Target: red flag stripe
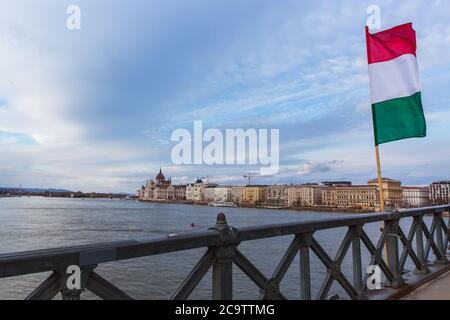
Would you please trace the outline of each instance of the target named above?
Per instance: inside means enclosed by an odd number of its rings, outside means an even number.
[[[369,64],[387,61],[394,59],[405,54],[411,54],[416,55],[416,35],[411,23],[407,23],[393,28],[372,34],[368,32],[368,28],[366,25],[366,37],[368,61]]]

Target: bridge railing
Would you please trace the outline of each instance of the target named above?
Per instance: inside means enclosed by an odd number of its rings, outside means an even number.
[[[61,292],[63,299],[72,300],[79,299],[82,292],[86,289],[103,299],[132,299],[129,295],[99,275],[95,270],[99,264],[198,248],[205,248],[205,252],[189,274],[171,296],[171,299],[187,299],[208,271],[212,268],[212,299],[233,299],[233,264],[243,271],[261,290],[261,299],[287,299],[280,290],[280,284],[296,255],[300,256],[299,285],[299,299],[308,300],[313,298],[311,292],[311,277],[316,276],[310,272],[310,254],[314,253],[327,270],[327,275],[315,299],[327,299],[332,285],[336,280],[351,299],[365,299],[369,298],[367,284],[368,275],[363,270],[361,247],[366,247],[371,257],[370,265],[378,265],[386,279],[385,287],[400,288],[406,285],[402,274],[409,256],[416,267],[415,273],[422,274],[430,273],[433,265],[447,265],[447,250],[449,242],[449,220],[446,224],[443,214],[450,211],[450,205],[402,210],[401,211],[356,215],[310,221],[247,227],[237,229],[228,225],[224,214],[220,213],[215,226],[205,231],[187,233],[157,237],[146,240],[130,240],[6,254],[0,254],[0,278],[12,277],[43,272],[52,272],[50,276],[33,291],[26,299],[51,299]],[[292,235],[293,239],[270,277],[266,277],[239,249],[240,242],[284,236]],[[319,243],[315,238],[316,231],[347,227],[346,233],[335,256],[331,256]],[[81,289],[68,289],[66,285],[68,267],[73,265],[79,266],[81,270]],[[384,224],[377,243],[373,243],[364,229],[365,224],[379,222]],[[341,270],[342,264],[351,247],[352,254],[352,282]],[[413,219],[406,234],[400,225],[400,221],[406,218]],[[424,220],[424,215],[432,215],[432,221],[429,229]],[[430,255],[435,256],[435,262],[429,263]]]

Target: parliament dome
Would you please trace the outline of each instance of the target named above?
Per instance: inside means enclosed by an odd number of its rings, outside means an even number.
[[[162,183],[166,181],[165,178],[165,177],[162,173],[161,168],[155,179],[157,183]]]

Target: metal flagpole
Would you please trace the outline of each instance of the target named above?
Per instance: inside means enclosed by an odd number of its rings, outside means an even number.
[[[377,144],[375,148],[376,149],[376,153],[377,171],[379,188],[380,208],[380,212],[384,212],[384,196],[382,180],[381,169],[379,151],[379,147]],[[385,260],[388,264],[389,266],[389,257],[387,249],[387,243],[385,243],[383,250],[383,255]],[[385,225],[384,221],[380,221],[380,229],[381,233],[384,229]]]
[[[379,151],[379,147],[380,146],[376,145],[376,153],[377,171],[379,188],[380,206],[380,211],[383,212],[384,212],[384,195],[382,181],[381,169]],[[384,227],[384,226],[385,225],[381,226]]]

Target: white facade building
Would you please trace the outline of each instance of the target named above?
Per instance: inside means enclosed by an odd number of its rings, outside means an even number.
[[[274,186],[269,186],[265,188],[265,191],[266,203],[270,205],[286,206],[288,203],[288,186],[284,185],[272,185]]]
[[[430,192],[430,202],[433,204],[441,205],[442,204],[448,204],[450,203],[449,199],[450,195],[450,181],[438,181],[440,182],[435,182],[430,185],[429,194]]]
[[[232,201],[231,192],[231,187],[216,187],[214,190],[214,201],[223,202],[230,202]]]
[[[186,200],[191,201],[199,202],[200,201],[204,201],[204,196],[203,192],[204,186],[203,182],[201,179],[197,179],[197,181],[193,184],[188,184],[186,187]]]
[[[309,206],[322,205],[322,187],[315,185],[298,185],[296,186],[290,186],[287,190],[287,200],[289,206],[303,206],[301,207]]]
[[[203,193],[204,201],[214,201],[215,199],[215,188],[217,187],[210,185],[205,185],[203,189]]]
[[[402,191],[403,201],[404,207],[420,207],[428,205],[430,201],[429,200],[429,188],[427,187],[418,187],[408,186],[404,186],[402,187]]]

